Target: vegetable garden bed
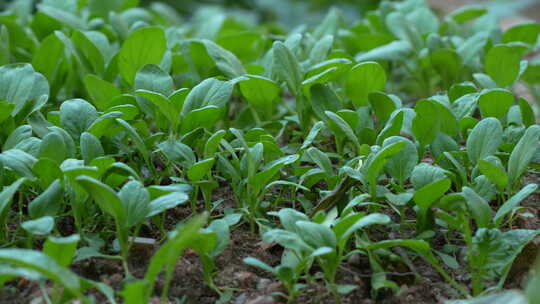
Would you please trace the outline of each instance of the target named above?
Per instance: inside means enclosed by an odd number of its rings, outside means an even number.
[[[248,1],[205,3],[186,1],[178,10],[163,2],[127,0],[17,0],[5,5],[0,21],[0,303],[236,303],[538,303],[540,287],[540,195],[540,127],[537,122],[540,102],[539,23],[524,21],[501,30],[499,20],[527,8],[525,1],[464,6],[441,17],[422,0],[388,1],[339,1],[331,8],[326,1]]]

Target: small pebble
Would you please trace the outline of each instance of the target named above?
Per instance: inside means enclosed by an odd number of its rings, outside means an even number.
[[[245,304],[275,304],[276,302],[273,297],[269,296],[258,296],[257,298],[250,300],[246,301]]]

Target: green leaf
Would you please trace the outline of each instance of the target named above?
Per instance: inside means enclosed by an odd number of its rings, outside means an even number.
[[[398,153],[405,147],[407,143],[403,141],[397,141],[384,147],[377,151],[373,158],[368,159],[364,165],[365,171],[365,177],[369,184],[373,187],[376,185],[376,181],[387,162],[389,158]]]
[[[503,132],[501,124],[496,118],[485,118],[477,124],[467,138],[466,146],[469,159],[472,163],[476,163],[480,160],[492,155],[497,151],[503,140]]]
[[[28,208],[29,215],[33,218],[39,218],[45,216],[56,216],[60,210],[61,206],[63,192],[63,188],[61,183],[59,179],[56,179],[48,188],[33,200],[29,203]]]
[[[84,58],[83,62],[87,62],[88,68],[96,74],[102,74],[105,68],[105,60],[104,56],[96,44],[93,38],[108,42],[107,37],[103,34],[99,32],[85,31],[81,31],[77,30],[73,32],[71,39],[74,45],[79,54],[80,57]]]
[[[148,162],[148,161],[150,157],[150,153],[147,148],[144,141],[135,128],[125,121],[119,118],[114,119],[126,132],[131,138],[135,145],[137,149],[141,153],[143,158]]]
[[[51,132],[42,139],[38,154],[39,158],[49,158],[55,161],[60,164],[67,158],[67,150],[66,145],[62,136],[55,132]]]
[[[148,282],[148,288],[146,288],[144,303],[148,303],[150,297],[159,274],[165,269],[171,265],[175,264],[185,249],[188,247],[197,239],[199,231],[206,221],[206,215],[202,215],[194,218],[185,224],[178,227],[170,236],[168,240],[161,246],[153,256],[145,276],[145,281]]]
[[[280,91],[278,84],[270,79],[266,78],[262,76],[254,75],[246,75],[246,79],[239,82],[239,87],[242,94],[250,104],[251,104],[255,107],[263,110],[267,110],[272,108],[272,102],[278,98]]]
[[[355,60],[360,62],[362,61],[379,60],[383,60],[396,61],[405,60],[410,54],[413,50],[411,44],[407,41],[400,40],[394,41],[388,44],[377,47],[365,53],[358,54],[355,58]]]
[[[14,195],[18,190],[21,185],[25,180],[25,178],[21,178],[17,180],[12,184],[10,186],[4,187],[0,193],[0,223],[3,223],[5,217],[9,209],[10,204],[11,206],[12,199]]]
[[[533,111],[531,106],[528,102],[528,101],[523,98],[518,98],[518,103],[520,111],[522,123],[527,127],[528,127],[535,124],[536,123],[536,119]]]
[[[491,208],[486,200],[479,195],[472,189],[468,187],[463,187],[462,192],[469,210],[471,213],[478,227],[483,228],[488,227],[491,222],[493,217]]]
[[[159,197],[153,200],[149,204],[149,208],[150,210],[146,217],[150,217],[159,214],[168,209],[174,208],[175,207],[188,201],[189,197],[186,193],[182,192],[172,192],[174,193],[167,194]]]
[[[99,139],[90,133],[86,132],[83,132],[80,139],[81,151],[81,155],[87,165],[96,158],[104,156],[104,152],[103,148]]]
[[[299,229],[298,233],[301,238],[308,244],[315,248],[326,247],[335,248],[337,245],[337,241],[333,231],[329,228],[321,224],[311,222],[307,221],[299,221],[295,223]]]
[[[87,24],[85,20],[74,14],[74,12],[70,12],[56,7],[52,5],[38,4],[38,10],[44,14],[74,29],[87,29]]]
[[[439,105],[435,101],[429,100],[422,100],[417,102],[415,108],[416,115],[413,119],[412,124],[412,131],[414,135],[421,145],[425,146],[431,144],[441,130],[441,117]]]
[[[335,225],[333,229],[336,235],[340,247],[344,248],[348,239],[350,238],[355,231],[362,229],[369,226],[376,225],[384,225],[390,223],[391,219],[386,215],[379,213],[373,213],[366,215],[360,214],[356,214],[349,216],[345,219],[341,220]],[[346,220],[350,218],[352,220]]]
[[[49,96],[49,86],[47,80],[42,74],[35,72],[31,64],[21,63],[19,64],[10,64],[0,67],[0,98],[15,105],[11,116],[17,115],[24,110],[26,115],[38,110],[46,103]],[[27,110],[25,109],[29,103],[31,104]]]
[[[80,176],[76,178],[77,183],[81,185],[92,197],[101,209],[105,212],[114,217],[119,229],[126,229],[127,220],[126,211],[120,199],[113,189],[99,181],[91,177],[85,176]]]
[[[95,107],[86,101],[82,99],[72,99],[63,102],[60,107],[60,121],[67,132],[75,139],[79,139],[80,135],[87,130],[98,117],[97,111]]]
[[[485,279],[491,279],[499,281],[496,288],[502,288],[510,270],[513,262],[522,251],[527,244],[540,234],[540,230],[533,230],[515,229],[501,233],[498,229],[479,229],[473,238],[473,243],[478,246],[477,250],[483,254],[483,267]]]
[[[229,245],[230,241],[230,232],[228,223],[223,219],[219,219],[217,220],[213,220],[204,231],[210,231],[216,234],[217,239],[215,244],[208,254],[212,257],[215,257],[222,253],[225,248]]]
[[[387,14],[385,21],[386,25],[391,33],[395,36],[402,40],[408,41],[416,50],[420,50],[423,43],[421,35],[420,30],[400,12],[395,11]]]
[[[510,46],[506,44],[500,44],[491,48],[487,53],[484,60],[484,66],[487,74],[501,87],[507,87],[513,84],[518,77],[520,70],[521,53],[517,52]]]
[[[148,64],[160,64],[167,48],[167,43],[163,29],[156,27],[145,27],[133,31],[122,45],[119,53],[118,62],[118,68],[122,77],[128,84],[133,85],[136,73],[144,66]]]
[[[159,109],[160,113],[168,119],[172,130],[176,130],[177,126],[178,126],[180,117],[178,112],[175,106],[168,98],[163,95],[159,93],[146,90],[137,90],[136,94],[143,97],[147,99]]]
[[[10,61],[10,56],[9,33],[7,27],[3,24],[0,28],[0,66],[3,65],[8,64]]]
[[[194,109],[185,116],[181,126],[181,132],[185,134],[197,128],[206,128],[211,129],[219,120],[223,114],[223,110],[216,106],[210,105],[198,109]]]
[[[135,226],[139,224],[148,216],[150,209],[149,205],[150,201],[150,196],[147,190],[142,183],[132,180],[125,184],[118,193],[118,196],[125,210],[127,218],[127,223],[128,227]]]
[[[329,111],[325,111],[326,116],[329,118],[329,126],[337,135],[346,136],[349,140],[353,142],[357,148],[360,147],[360,143],[356,135],[351,127],[343,118],[338,115],[334,113]]]
[[[336,93],[329,85],[320,84],[316,84],[310,87],[310,91],[306,95],[310,96],[311,106],[313,111],[319,119],[326,119],[325,112],[328,111],[333,111],[335,112],[342,109],[342,105],[341,101],[339,97]]]
[[[381,92],[374,92],[369,94],[369,102],[376,116],[380,123],[386,121],[390,116],[397,108],[401,104],[398,104],[399,99],[395,96],[386,94]]]
[[[404,118],[405,112],[401,111],[396,111],[389,119],[383,129],[382,129],[377,137],[376,142],[377,144],[381,144],[385,139],[392,136],[396,136],[400,135],[403,125]]]
[[[417,190],[437,180],[446,178],[445,170],[439,167],[428,164],[422,162],[415,167],[411,175],[411,181],[415,189]]]
[[[214,157],[221,141],[225,135],[227,133],[223,130],[219,130],[210,136],[210,137],[207,141],[204,148],[204,156],[205,158],[209,158]]]
[[[309,221],[309,218],[304,214],[294,209],[290,208],[284,208],[279,210],[277,214],[280,220],[282,226],[288,231],[292,232],[296,232],[298,231],[298,227],[296,226],[296,222],[301,221]]]
[[[140,280],[133,281],[127,282],[123,285],[123,289],[120,293],[125,303],[140,304],[145,304],[146,302],[145,298],[147,297],[146,293],[148,288],[148,281]]]
[[[369,61],[360,63],[353,67],[349,72],[347,76],[345,88],[348,96],[356,107],[366,106],[369,102],[368,97],[370,93],[383,90],[385,88],[387,79],[384,69],[376,62]]]
[[[419,160],[418,153],[415,145],[409,140],[403,137],[397,136],[393,136],[384,140],[383,147],[387,146],[396,142],[402,141],[406,143],[402,150],[389,158],[385,166],[385,171],[399,183],[402,184],[410,177],[413,171]]]
[[[169,140],[161,143],[158,146],[161,152],[171,161],[176,162],[183,163],[185,167],[189,167],[196,162],[196,157],[192,149],[188,146],[184,144],[179,141]]]
[[[529,184],[524,187],[517,193],[507,200],[499,209],[493,219],[494,223],[495,223],[496,227],[500,226],[505,215],[506,215],[513,211],[519,204],[522,201],[534,192],[538,188],[538,184]]]
[[[29,220],[22,223],[21,222],[21,227],[25,230],[33,235],[46,235],[50,233],[54,227],[54,218],[50,216],[46,216],[33,220]]]
[[[429,209],[435,201],[445,194],[450,188],[451,182],[449,178],[445,178],[433,182],[423,187],[416,191],[413,197],[415,202],[421,209],[425,211]]]
[[[66,237],[48,237],[44,244],[43,251],[46,255],[53,259],[62,267],[68,267],[71,263],[75,254],[77,249],[77,245],[80,240],[80,236],[77,234]]]
[[[172,77],[166,72],[161,69],[158,65],[154,64],[145,64],[136,74],[135,79],[134,88],[138,90],[142,90],[154,92],[160,94],[164,96],[168,96],[172,94],[174,90],[174,82]]]
[[[279,171],[283,166],[288,165],[295,162],[299,157],[297,154],[285,156],[274,161],[269,164],[260,172],[256,174],[251,182],[253,187],[253,193],[259,194],[262,189],[277,175]]]
[[[535,22],[526,22],[524,23],[518,24],[511,27],[504,32],[502,39],[502,43],[517,42],[521,42],[526,43],[532,46],[536,45],[537,40],[540,33],[540,25]]]
[[[448,18],[452,18],[455,21],[462,24],[482,16],[485,15],[488,11],[486,7],[479,5],[467,5],[462,7],[461,7],[451,12],[448,16]]]
[[[189,179],[194,182],[199,181],[207,174],[209,173],[215,162],[215,158],[207,158],[209,159],[202,160],[192,165],[188,170],[187,174]]]
[[[32,58],[32,65],[38,73],[42,73],[46,77],[50,84],[54,84],[62,76],[63,72],[62,63],[65,59],[64,58],[65,46],[61,39],[60,39],[54,32],[41,41],[39,48],[35,52]]]
[[[264,270],[271,273],[274,273],[274,268],[261,261],[258,259],[252,257],[248,257],[243,259],[243,262],[248,265]]]
[[[406,240],[397,239],[393,240],[387,240],[381,241],[367,245],[367,249],[373,250],[381,248],[389,248],[393,247],[398,246],[406,247],[417,252],[425,258],[431,263],[438,264],[437,260],[433,254],[429,243],[423,240]]]
[[[92,100],[97,109],[101,111],[106,110],[110,105],[113,99],[121,94],[121,90],[109,82],[102,79],[95,75],[89,74],[84,77],[83,81],[86,89]]]
[[[492,89],[483,91],[478,98],[478,102],[482,116],[483,117],[495,117],[501,120],[505,118],[510,108],[514,102],[514,98],[513,94],[509,91],[504,89]]]
[[[22,125],[13,130],[13,131],[5,141],[2,147],[2,150],[5,151],[15,148],[17,145],[26,139],[32,137],[32,127],[29,125]]]
[[[288,88],[293,95],[298,96],[301,94],[301,87],[303,79],[303,75],[300,66],[296,57],[286,45],[283,42],[275,41],[272,48],[274,57],[274,63],[273,70],[278,78],[279,79],[287,84]]]
[[[528,166],[538,148],[538,142],[540,138],[540,128],[537,124],[532,126],[528,127],[524,134],[515,147],[510,156],[508,163],[508,176],[510,184],[516,183],[520,176],[521,176]]]
[[[66,268],[62,267],[53,259],[41,252],[27,249],[20,249],[10,248],[8,249],[0,249],[0,261],[7,264],[17,266],[36,271],[51,279],[65,288],[70,292],[77,295],[81,295],[80,290],[80,281],[76,274],[75,274]]]
[[[311,50],[309,54],[309,57],[310,63],[315,64],[319,63],[325,60],[328,54],[331,49],[334,42],[334,36],[332,35],[326,35],[317,41]]]
[[[239,59],[231,52],[223,48],[217,44],[212,41],[206,39],[201,41],[205,47],[208,54],[214,61],[218,69],[226,76],[232,79],[246,74],[246,72]]]
[[[483,175],[484,175],[499,187],[499,189],[504,189],[508,183],[508,177],[503,167],[495,162],[490,161],[492,157],[487,157],[486,159],[482,159],[478,161],[478,167]],[[500,162],[497,158],[496,161]]]
[[[222,81],[214,78],[210,78],[203,81],[193,88],[188,94],[183,105],[181,115],[185,117],[189,113],[194,110],[209,106],[215,106],[222,109],[228,102],[231,97],[234,87],[232,82]]]
[[[4,165],[6,167],[31,180],[36,179],[31,169],[37,160],[31,155],[21,150],[15,149],[11,149],[0,153],[0,160]]]
[[[319,167],[325,171],[328,176],[332,176],[333,174],[333,167],[329,157],[324,153],[318,149],[314,147],[312,147],[308,149],[307,148],[306,152],[309,156],[313,162],[315,162]]]
[[[443,79],[445,85],[449,85],[457,79],[458,79],[463,67],[462,59],[456,51],[449,49],[440,49],[431,53],[429,58],[432,66],[435,70]]]

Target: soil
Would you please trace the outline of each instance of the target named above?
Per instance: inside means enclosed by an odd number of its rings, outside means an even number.
[[[355,255],[344,263],[337,276],[339,284],[349,284],[357,286],[356,290],[342,297],[342,303],[357,303],[361,304],[376,303],[443,303],[447,300],[461,297],[434,269],[421,258],[409,251],[405,252],[411,261],[412,269],[405,264],[386,262],[382,265],[387,270],[387,277],[399,286],[399,290],[395,293],[390,290],[379,291],[377,295],[372,294],[370,281],[372,276],[369,260],[364,255]],[[217,257],[215,283],[224,291],[229,290],[233,292],[231,299],[221,303],[242,304],[261,304],[286,303],[277,293],[285,292],[284,288],[271,274],[245,264],[241,261],[247,257],[255,257],[272,266],[279,264],[283,250],[279,245],[263,243],[258,234],[251,232],[245,224],[232,230],[230,245]],[[169,293],[169,303],[216,303],[219,299],[219,295],[204,284],[201,265],[197,254],[192,250],[187,250],[177,263]],[[71,265],[72,270],[83,277],[104,283],[121,291],[124,278],[122,265],[119,261],[97,258],[91,258]],[[529,244],[515,262],[507,281],[506,288],[522,288],[526,282],[529,269],[540,250],[540,237]],[[42,294],[36,284],[24,279],[9,282],[0,293],[0,303],[28,303]],[[534,193],[522,204],[524,208],[517,217],[513,228],[528,229],[539,229],[540,194]],[[312,280],[297,299],[297,303],[336,303],[322,280]],[[131,255],[130,266],[133,275],[138,278],[143,277],[151,257],[159,245],[137,247]],[[167,212],[166,216],[168,229],[172,229],[176,223],[188,217],[192,213],[190,206],[182,206]],[[405,229],[399,234],[382,230],[372,229],[368,234],[373,241],[389,238],[411,238],[415,231]],[[461,267],[456,270],[446,269],[458,282],[469,285],[467,274]],[[233,201],[231,195],[225,195],[226,190],[222,188],[215,193],[227,199],[215,213],[221,213],[224,207],[232,207]],[[442,234],[436,233],[432,243],[434,248],[440,250],[447,241]],[[158,279],[153,302],[158,303],[164,281]],[[156,229],[148,229],[144,236],[160,239],[159,233],[155,233]],[[72,221],[66,218],[58,221],[68,229],[73,227]],[[527,175],[525,183],[537,181],[539,177],[535,175]],[[98,303],[107,303],[104,297],[96,292],[95,296]],[[395,213],[387,213],[395,223],[399,221]],[[314,266],[311,275],[316,277],[320,269]],[[398,254],[404,250],[392,250]],[[411,213],[408,217],[413,218],[415,214]]]
[[[337,275],[338,283],[357,285],[356,289],[343,297],[342,303],[356,303],[360,304],[377,303],[443,303],[447,300],[461,297],[433,268],[422,259],[413,254],[407,254],[412,260],[414,270],[403,264],[386,264],[382,266],[388,271],[388,278],[397,283],[400,290],[396,293],[389,290],[381,291],[376,295],[371,294],[371,268],[368,260],[365,256],[355,255],[347,261]],[[282,250],[278,245],[262,243],[259,235],[250,231],[248,226],[240,226],[231,231],[231,242],[222,254],[217,257],[215,283],[223,290],[233,290],[231,299],[223,303],[240,304],[264,304],[283,303],[283,299],[275,294],[284,291],[282,285],[268,273],[245,264],[241,261],[246,257],[255,257],[272,266],[279,264]],[[177,262],[169,295],[169,303],[216,303],[219,299],[219,295],[204,284],[199,258],[194,251],[188,250]],[[77,263],[71,267],[74,272],[86,278],[105,283],[117,290],[121,290],[124,278],[122,266],[118,261],[95,258],[91,258]],[[511,270],[505,288],[523,288],[531,265],[540,251],[540,238],[536,238],[525,249],[516,260]],[[41,294],[37,285],[23,278],[7,283],[0,292],[0,303],[29,303]],[[540,193],[534,193],[521,204],[523,208],[516,217],[514,229],[540,229]],[[310,282],[297,299],[297,303],[336,303],[321,279]],[[142,248],[132,255],[129,266],[134,276],[141,279],[144,275],[150,258],[159,245],[148,248]],[[166,228],[171,229],[179,222],[188,217],[192,212],[189,206],[181,206],[166,213]],[[433,5],[443,12],[448,12],[471,1],[463,0],[429,0]],[[227,188],[221,188],[216,191],[218,198],[226,200],[216,211],[216,215],[221,214],[226,207],[233,207],[234,203],[232,196]],[[458,282],[468,285],[468,277],[461,266],[458,270],[446,269]],[[73,219],[69,216],[59,219],[58,224],[66,229],[59,230],[74,233]],[[526,17],[540,21],[540,3],[525,12]],[[154,229],[142,230],[140,235],[151,238],[160,239],[161,235]],[[388,237],[388,232],[370,231],[370,236],[374,239]],[[164,283],[161,279],[156,286],[154,302],[159,303],[158,298]],[[539,175],[528,175],[526,181],[538,183]],[[440,235],[435,235],[435,246],[442,246],[443,241]],[[96,292],[97,303],[105,303],[105,299]],[[393,235],[393,238],[407,238],[407,235]],[[313,273],[315,277],[318,269],[314,268]],[[436,242],[437,238],[441,238],[442,242]],[[397,221],[394,214],[390,215]]]

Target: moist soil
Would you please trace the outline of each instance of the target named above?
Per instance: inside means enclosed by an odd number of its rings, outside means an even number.
[[[427,263],[420,257],[406,251],[410,264],[386,262],[382,265],[387,272],[387,278],[393,281],[399,286],[398,290],[380,290],[376,295],[371,292],[371,279],[372,275],[369,260],[364,255],[354,255],[343,264],[337,276],[339,284],[346,284],[358,286],[355,290],[342,297],[342,303],[443,303],[447,300],[460,298],[459,294]],[[231,243],[216,260],[215,284],[224,292],[232,293],[231,299],[219,303],[242,304],[261,304],[286,303],[285,299],[278,294],[285,292],[284,288],[271,274],[245,264],[241,261],[247,257],[255,257],[272,266],[279,264],[283,250],[278,244],[262,243],[259,235],[251,231],[248,225],[241,225],[231,230]],[[193,250],[187,250],[174,267],[174,274],[167,303],[217,303],[220,298],[219,294],[204,284],[201,264],[197,255]],[[72,264],[72,270],[83,277],[104,283],[117,290],[121,290],[124,280],[122,264],[117,261],[98,258],[92,258]],[[540,251],[540,238],[527,245],[515,261],[506,283],[506,288],[523,288],[526,284],[529,271]],[[0,291],[0,303],[29,303],[34,299],[41,296],[41,292],[36,283],[23,279],[19,279],[7,283],[4,289]],[[513,229],[540,229],[540,194],[535,193],[522,203],[523,208],[515,219]],[[308,284],[295,303],[336,303],[322,279],[314,279],[309,282],[301,282]],[[143,278],[151,257],[160,245],[155,245],[134,247],[129,263],[133,275],[138,278]],[[167,211],[165,218],[165,225],[167,230],[173,229],[177,223],[189,217],[192,212],[191,207],[186,205]],[[410,238],[414,237],[414,229],[403,229],[399,232],[390,232],[380,229],[370,229],[368,234],[372,241],[387,239]],[[216,195],[226,201],[213,212],[218,216],[228,207],[233,207],[234,202],[225,187],[216,191]],[[467,274],[463,266],[456,270],[446,269],[457,281],[465,285],[469,285]],[[432,240],[433,249],[441,249],[449,240],[441,233],[436,233]],[[141,236],[160,240],[161,236],[156,227],[147,227],[141,230]],[[72,218],[66,217],[58,221],[61,226],[60,231],[74,231]],[[159,297],[164,284],[161,278],[156,284],[155,293],[152,303],[160,303]],[[315,278],[320,278],[320,271],[315,264],[310,274]],[[527,175],[525,182],[538,182],[538,175]],[[107,303],[102,295],[95,291],[96,303]],[[387,213],[395,223],[400,220],[395,213]],[[405,251],[393,249],[396,254],[405,254]],[[465,265],[462,257],[456,256],[461,265]],[[406,215],[414,220],[414,213]],[[459,246],[464,244],[454,243]]]

